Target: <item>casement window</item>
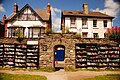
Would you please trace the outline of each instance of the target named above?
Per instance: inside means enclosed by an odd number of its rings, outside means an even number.
[[[99,38],[98,33],[93,33],[93,37],[96,38],[98,38],[98,36]]]
[[[71,17],[70,20],[71,20],[71,24],[70,28],[76,28],[76,18],[75,17]]]
[[[87,25],[87,18],[82,18],[82,28],[84,29],[88,28]]]
[[[20,37],[24,37],[24,28],[18,28],[12,27],[14,28],[10,27],[12,28],[8,28],[8,37],[17,37],[15,38]]]
[[[31,38],[35,38],[39,37],[39,34],[41,37],[42,33],[44,33],[45,29],[43,28],[39,28],[35,27],[37,28],[32,27],[30,29],[29,27],[28,37]]]
[[[97,20],[93,20],[93,27],[97,27]]]
[[[83,38],[87,38],[88,34],[88,32],[83,32],[82,35]]]
[[[107,20],[104,20],[103,22],[103,26],[106,27],[107,27]]]

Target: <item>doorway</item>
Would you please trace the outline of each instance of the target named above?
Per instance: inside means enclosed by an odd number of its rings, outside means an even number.
[[[63,45],[56,45],[54,48],[54,60],[55,68],[64,68],[64,64],[65,54],[65,46]]]

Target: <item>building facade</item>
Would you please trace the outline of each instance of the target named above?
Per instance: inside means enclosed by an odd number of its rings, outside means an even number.
[[[107,28],[111,28],[112,26],[112,19],[115,18],[106,14],[104,14],[100,12],[93,12],[88,10],[88,5],[89,4],[85,3],[83,5],[83,11],[75,10],[62,10],[61,26],[61,29],[63,33],[66,33],[68,29],[71,32],[75,33],[79,33],[81,34],[83,38],[92,38],[96,37],[103,38],[105,37],[105,33],[107,29]]]
[[[10,16],[6,18],[6,16],[3,17],[3,19],[5,23],[5,29],[4,36],[7,37],[16,37],[21,36],[25,38],[37,38],[41,33],[45,33],[46,31],[47,30],[52,28],[51,25],[51,12],[50,5],[48,2],[47,9],[32,9],[30,5],[28,4],[25,5],[22,9],[18,10],[18,6],[15,2],[14,7],[14,11]]]

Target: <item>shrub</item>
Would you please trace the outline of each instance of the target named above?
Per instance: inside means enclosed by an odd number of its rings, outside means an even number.
[[[53,33],[52,29],[47,29],[46,32],[46,34],[49,34]]]
[[[73,36],[78,39],[81,38],[81,34],[79,33],[77,33]]]
[[[66,27],[65,31],[67,34],[70,33],[69,29],[70,28]]]
[[[119,27],[115,26],[117,27],[108,28],[106,33],[105,33],[107,37],[107,38],[112,39],[120,39],[120,27]]]
[[[74,68],[69,66],[70,67],[65,67],[65,71],[69,71],[74,72],[72,71],[76,71],[78,70]]]

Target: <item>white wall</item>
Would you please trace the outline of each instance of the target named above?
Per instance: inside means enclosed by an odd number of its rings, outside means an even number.
[[[82,34],[82,32],[88,32],[88,38],[93,38],[93,33],[98,33],[99,37],[100,38],[104,38],[104,34],[106,31],[108,27],[109,28],[112,27],[112,23],[110,19],[100,19],[95,18],[95,19],[97,19],[97,27],[94,28],[93,25],[93,20],[94,18],[89,18],[88,17],[87,25],[88,29],[82,29],[82,19],[80,18],[76,18],[76,31],[75,29],[68,29],[72,32],[77,32]],[[65,20],[65,30],[67,26],[69,28],[70,28],[70,23],[71,25],[70,18],[71,17],[66,17]],[[105,27],[103,25],[103,20],[107,20],[107,28],[103,28]]]

